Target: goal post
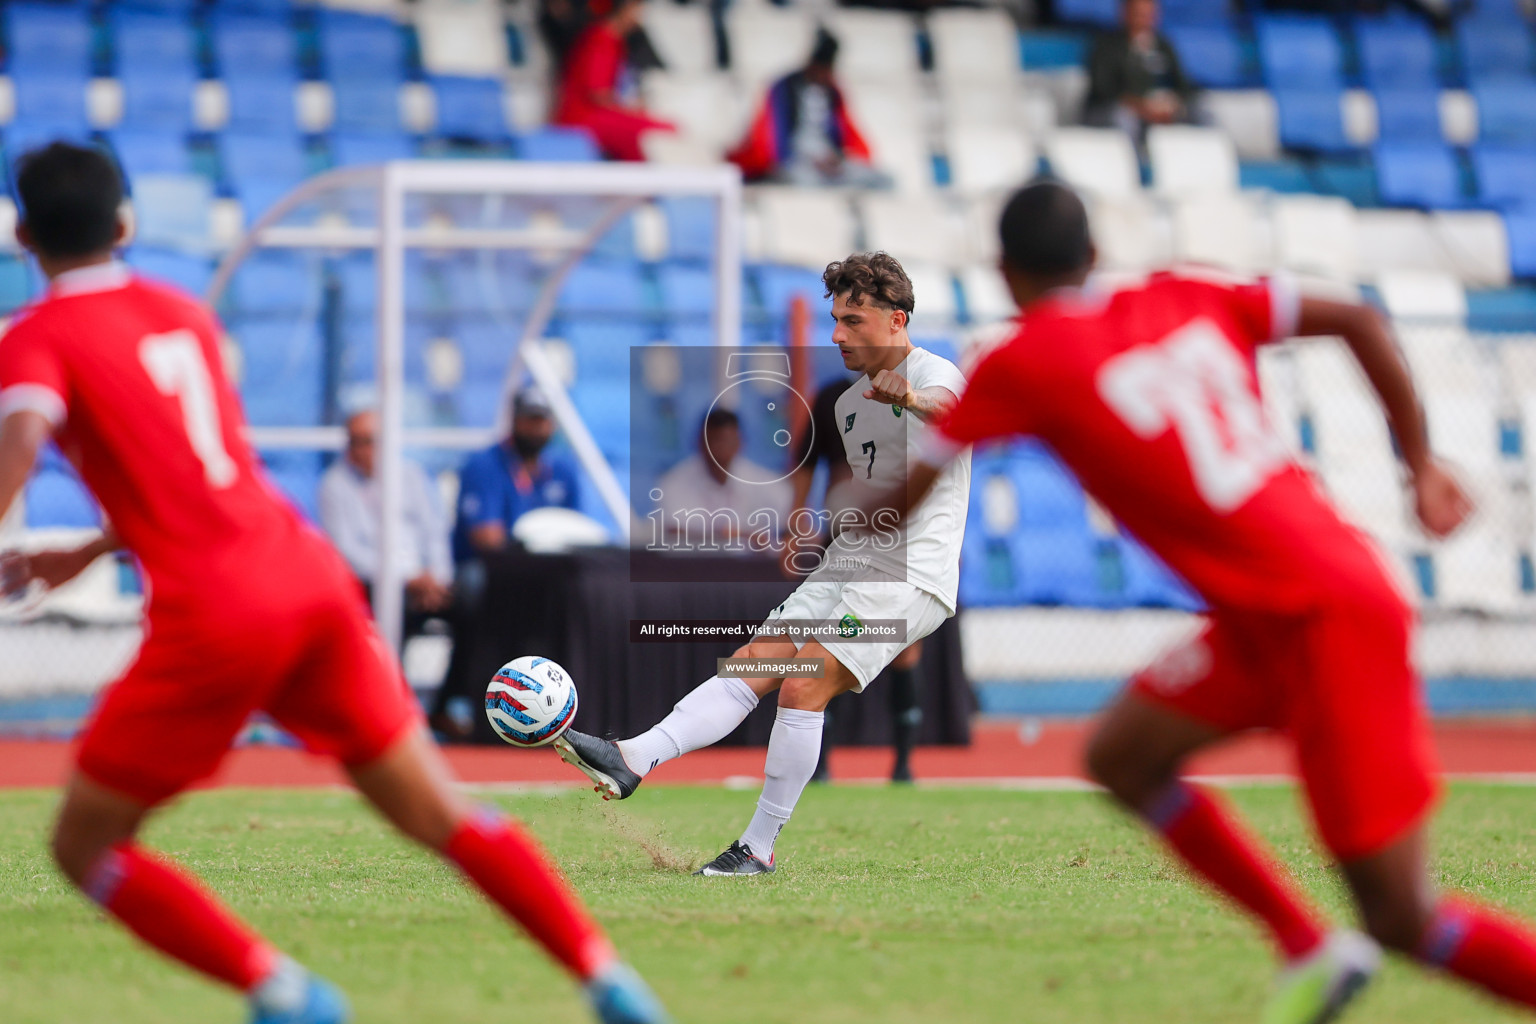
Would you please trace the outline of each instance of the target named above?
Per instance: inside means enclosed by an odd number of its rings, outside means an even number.
[[[206,298],[217,305],[241,264],[263,248],[374,252],[376,267],[376,381],[380,422],[377,461],[381,500],[380,559],[372,595],[378,627],[396,650],[400,650],[404,578],[397,551],[402,529],[403,451],[410,443],[430,443],[451,431],[407,429],[405,418],[406,254],[412,250],[521,251],[555,257],[523,322],[504,374],[498,427],[506,423],[506,402],[526,374],[545,392],[557,422],[626,542],[632,517],[628,495],[592,435],[540,343],[567,276],[617,222],[646,201],[680,196],[711,199],[715,207],[713,336],[718,346],[735,347],[740,341],[742,314],[742,181],[735,166],[684,167],[607,163],[559,164],[506,161],[399,161],[371,167],[338,169],[307,180],[269,209],[221,261]],[[578,204],[596,216],[578,227],[531,223],[460,224],[441,210],[464,196],[526,207],[542,200]],[[257,428],[252,435],[258,447],[336,450],[342,442],[339,428]],[[361,226],[339,217],[322,216],[309,223],[288,223],[296,212],[307,208],[338,209],[345,197],[371,211],[375,223]]]

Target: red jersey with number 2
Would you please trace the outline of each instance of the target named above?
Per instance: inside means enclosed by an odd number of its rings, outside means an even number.
[[[1383,565],[1372,543],[1342,520],[1305,470],[1296,464],[1262,408],[1256,368],[1256,347],[1294,334],[1300,299],[1286,278],[1245,284],[1167,273],[1154,275],[1144,285],[1104,295],[1066,290],[1031,307],[1013,337],[985,357],[940,433],[955,446],[1016,434],[1034,435],[1050,444],[1100,503],[1214,605],[1282,612],[1305,612],[1340,574],[1367,573],[1379,578]]]
[[[278,572],[300,537],[313,534],[265,479],[247,439],[238,400],[222,369],[218,326],[207,308],[171,288],[136,277],[119,263],[91,266],[61,276],[42,299],[19,313],[0,342],[0,417],[22,408],[37,410],[55,424],[56,439],[102,507],[126,547],[138,557],[151,583],[151,613],[238,592],[242,584]]]

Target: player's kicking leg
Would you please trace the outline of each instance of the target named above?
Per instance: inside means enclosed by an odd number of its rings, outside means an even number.
[[[1122,804],[1158,833],[1188,868],[1264,923],[1287,961],[1279,988],[1265,1012],[1265,1024],[1317,1024],[1332,1019],[1370,979],[1379,965],[1379,950],[1368,938],[1346,931],[1327,932],[1319,914],[1306,903],[1258,839],[1248,834],[1214,795],[1179,778],[1180,765],[1194,752],[1223,738],[1229,732],[1165,708],[1132,691],[1124,694],[1106,714],[1088,747],[1087,770]]]
[[[448,765],[423,728],[409,731],[375,761],[348,769],[355,785],[398,829],[455,864],[480,890],[520,924],[581,982],[594,1009],[603,1024],[664,1024],[669,1019],[656,998],[635,972],[623,964],[575,895],[547,861],[535,840],[510,820],[486,809],[476,809],[456,792]]]
[[[140,845],[134,838],[152,807],[77,774],[67,788],[52,840],[52,854],[63,873],[86,894],[148,944],[180,962],[248,995],[253,1024],[338,1024],[350,1018],[346,1002],[337,990],[277,951],[187,873]]]

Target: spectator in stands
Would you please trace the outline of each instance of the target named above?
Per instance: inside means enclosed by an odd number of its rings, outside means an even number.
[[[596,19],[610,10],[609,0],[541,0],[537,20],[540,33],[553,58],[554,69],[557,75],[563,73],[569,56],[585,29]],[[640,71],[665,67],[643,27],[637,26],[626,36],[625,42],[630,62]]]
[[[641,135],[652,130],[676,131],[672,124],[649,117],[637,103],[635,72],[625,40],[639,25],[642,0],[617,0],[608,16],[590,25],[580,36],[570,51],[561,79],[554,123],[585,128],[593,135],[604,155],[611,159],[639,161],[644,159],[640,144]]]
[[[1089,56],[1089,89],[1085,118],[1088,123],[1123,128],[1140,143],[1148,125],[1196,121],[1194,106],[1197,92],[1182,67],[1174,47],[1158,29],[1160,12],[1158,0],[1122,0],[1122,29],[1099,36]]]
[[[462,468],[453,543],[453,558],[461,563],[507,547],[515,521],[528,510],[550,506],[577,507],[578,491],[575,469],[563,460],[545,458],[544,451],[556,431],[551,409],[545,394],[533,385],[520,390],[513,402],[512,431],[506,439],[472,456]]]
[[[669,544],[697,549],[716,549],[723,546],[733,553],[763,552],[775,543],[792,497],[782,471],[769,470],[740,455],[742,442],[740,420],[734,411],[716,407],[707,414],[700,431],[698,452],[681,460],[659,479],[658,509]]]
[[[807,186],[891,187],[891,176],[872,165],[869,147],[853,122],[833,71],[839,46],[837,40],[823,29],[819,31],[807,65],[772,84],[741,145],[727,157],[740,166],[748,180],[766,179]]]
[[[355,413],[346,422],[347,446],[344,455],[325,472],[319,487],[319,513],[322,526],[371,597],[379,565],[379,538],[381,530],[381,494],[374,466],[379,417],[372,409]],[[403,463],[402,502],[403,527],[397,549],[405,584],[406,636],[415,635],[427,618],[445,613],[451,603],[453,573],[447,525],[427,477],[419,465],[408,460]]]

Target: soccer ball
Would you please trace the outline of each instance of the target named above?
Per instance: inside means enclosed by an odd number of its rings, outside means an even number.
[[[532,747],[547,745],[562,735],[571,724],[577,709],[577,691],[569,675],[561,666],[547,658],[527,656],[514,659],[502,667],[493,678],[486,693],[486,716],[500,738],[513,746]]]

